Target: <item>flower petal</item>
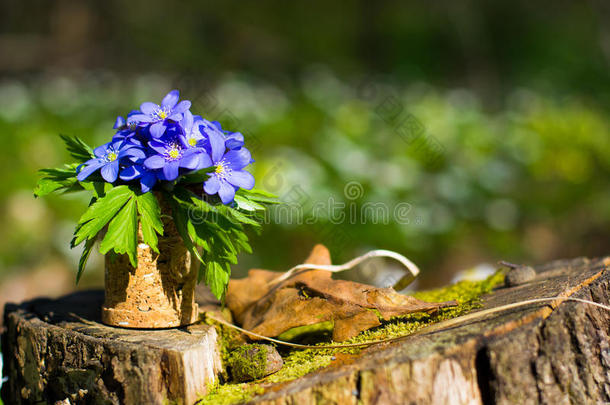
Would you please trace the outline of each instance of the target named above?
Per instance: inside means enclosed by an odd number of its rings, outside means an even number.
[[[191,106],[191,102],[188,100],[183,100],[174,107],[172,109],[172,113],[183,113],[187,111]]]
[[[129,117],[128,122],[129,124],[134,123],[148,123],[153,121],[153,117],[151,115],[141,114],[139,113],[137,114]]]
[[[244,144],[244,136],[240,133],[236,132],[231,134],[226,137],[226,141],[225,143],[227,148],[230,149],[237,149],[243,146]]]
[[[133,157],[137,158],[142,159],[146,158],[146,155],[144,151],[130,144],[127,144],[128,148],[122,150],[119,155],[120,158],[125,157]]]
[[[247,149],[242,147],[242,148],[235,150],[231,150],[224,155],[224,159],[230,169],[234,170],[240,170],[246,166],[251,163],[251,154]]]
[[[157,178],[155,174],[151,172],[146,172],[141,178],[140,180],[141,184],[141,189],[143,193],[147,193],[148,192],[153,188],[157,181]]]
[[[200,170],[206,168],[212,167],[213,165],[212,161],[208,154],[202,148],[202,152],[199,156],[199,165],[197,169]]]
[[[162,141],[153,139],[149,141],[148,146],[152,149],[159,154],[164,154],[166,153],[168,149],[168,145],[163,142]]]
[[[172,90],[164,97],[161,103],[162,108],[163,107],[169,107],[169,109],[173,109],[179,99],[179,91],[177,90]]]
[[[195,122],[195,119],[190,111],[185,111],[183,119],[182,117],[182,122],[180,123],[184,129],[184,133],[189,134],[193,128],[193,122]]]
[[[204,183],[204,191],[209,195],[213,195],[217,193],[220,187],[220,181],[216,175],[212,174],[208,180]]]
[[[199,152],[195,149],[192,149],[185,151],[183,156],[179,162],[180,167],[192,170],[196,169],[199,165],[200,160],[199,155],[203,154],[200,150]]]
[[[150,102],[145,102],[140,105],[140,110],[143,114],[151,116],[158,110],[160,109],[160,106],[154,103]]]
[[[119,163],[118,159],[108,163],[103,166],[101,170],[101,174],[105,181],[109,183],[114,183],[116,180],[118,176],[119,168]]]
[[[104,157],[107,153],[108,146],[111,144],[109,143],[96,147],[93,151],[95,156],[98,157]]]
[[[167,181],[172,181],[176,179],[179,175],[179,161],[175,160],[171,161],[167,161],[165,165],[163,167],[163,172],[164,176]]]
[[[92,174],[103,166],[103,162],[98,159],[92,159],[85,163],[85,164],[84,168],[80,170],[81,171],[77,174],[77,178],[79,181],[83,181]]]
[[[166,162],[166,161],[162,156],[158,155],[153,155],[145,160],[144,162],[144,166],[149,169],[153,170],[155,169],[159,169],[165,166]]]
[[[181,113],[172,113],[167,119],[178,122],[183,120],[183,114]]]
[[[166,127],[165,122],[161,121],[151,125],[150,129],[150,133],[153,138],[159,138],[164,134]]]
[[[233,201],[235,196],[235,188],[231,185],[225,181],[220,180],[220,187],[218,193],[223,204],[227,204]]]
[[[126,181],[130,181],[136,179],[142,175],[143,171],[142,167],[139,165],[134,165],[123,169],[120,173],[119,178],[122,180]]]
[[[219,132],[213,131],[208,134],[210,144],[212,161],[217,164],[223,157],[225,150],[225,143],[224,138]]]
[[[115,121],[115,123],[113,127],[114,129],[118,129],[122,127],[126,124],[126,122],[124,118],[120,116],[118,116]]]
[[[226,180],[231,184],[235,186],[249,190],[253,188],[255,183],[255,180],[252,174],[246,171],[232,171],[227,175]]]

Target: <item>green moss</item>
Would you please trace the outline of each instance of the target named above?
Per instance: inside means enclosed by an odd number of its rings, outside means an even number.
[[[441,302],[454,300],[458,302],[457,306],[441,309],[435,314],[418,313],[392,318],[389,322],[385,322],[382,326],[365,331],[344,343],[361,343],[384,339],[389,339],[408,335],[422,328],[435,323],[463,315],[481,306],[480,297],[485,294],[491,292],[493,288],[503,283],[504,279],[504,273],[499,271],[482,281],[462,281],[444,288],[413,293],[414,297],[424,301],[433,302]]]
[[[435,314],[413,314],[394,318],[380,326],[364,332],[344,343],[362,343],[384,339],[405,336],[431,324],[465,314],[481,305],[480,297],[484,294],[491,292],[493,288],[503,282],[504,276],[503,272],[498,272],[485,280],[476,282],[470,281],[463,281],[447,287],[435,290],[416,292],[413,296],[424,301],[437,302],[455,300],[459,303],[456,307],[441,309]],[[278,372],[260,380],[247,384],[240,384],[230,383],[216,386],[208,395],[203,398],[201,404],[235,404],[249,401],[252,397],[263,392],[266,385],[288,382],[320,369],[328,366],[338,353],[358,354],[363,348],[340,348],[338,349],[323,349],[289,350],[283,355],[284,367]],[[296,328],[282,335],[283,340],[289,337],[295,339],[305,335],[310,335],[314,332],[321,332],[321,336],[327,336],[330,324],[326,322],[305,327]],[[224,332],[229,328],[222,328],[221,333],[224,339]],[[329,341],[319,342],[320,345],[327,345]]]
[[[243,403],[247,402],[255,396],[263,393],[264,389],[257,384],[245,384],[217,384],[208,388],[208,394],[200,399],[195,403],[198,405],[229,405]]]
[[[237,381],[244,381],[260,379],[266,375],[267,360],[268,350],[267,346],[259,344],[250,344],[241,346],[230,353],[227,365],[230,367],[232,377]]]
[[[267,377],[264,382],[277,383],[291,381],[324,367],[328,366],[331,362],[335,351],[334,349],[321,350],[313,349],[306,349],[304,350],[293,350],[283,358],[284,362],[283,368],[278,372]]]
[[[242,346],[244,342],[240,332],[216,321],[211,318],[202,315],[201,319],[203,322],[216,328],[220,337],[220,352],[223,364],[227,364],[230,358],[230,355],[232,351]],[[228,308],[223,309],[228,311]]]

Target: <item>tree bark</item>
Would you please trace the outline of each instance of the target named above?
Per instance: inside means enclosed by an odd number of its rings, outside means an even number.
[[[423,332],[391,343],[371,346],[354,359],[340,356],[329,367],[291,382],[274,386],[252,401],[262,404],[517,404],[594,404],[610,402],[610,314],[606,310],[582,303],[556,301],[550,305],[536,304],[495,314],[450,327],[440,323]],[[69,400],[63,403],[159,404],[166,400],[191,404],[221,370],[216,331],[204,325],[196,325],[180,329],[149,331],[110,328],[99,323],[99,309],[103,300],[102,292],[86,292],[71,295],[58,300],[39,299],[19,305],[8,305],[5,314],[6,332],[3,336],[4,373],[9,379],[2,389],[3,399],[9,404],[50,403]],[[610,259],[577,259],[569,261],[558,261],[536,268],[536,279],[523,285],[498,289],[484,299],[484,309],[535,298],[563,295],[587,299],[606,304],[610,302]]]
[[[101,324],[100,309],[104,298],[102,290],[71,294],[58,300],[38,299],[18,306],[10,304],[6,307],[4,323],[6,330],[3,337],[4,374],[9,378],[2,388],[2,395],[6,404],[51,404],[61,401],[72,404],[164,404],[169,400],[179,404],[192,404],[198,396],[206,391],[206,385],[214,381],[221,368],[221,363],[215,328],[205,325],[194,325],[179,329],[153,330],[132,330],[109,327]]]
[[[341,364],[341,358],[325,369],[271,390],[253,400],[258,404],[409,404],[600,404],[610,402],[610,312],[584,303],[565,302],[548,305],[535,305],[494,314],[465,324],[446,328],[440,323],[431,330],[390,344],[373,346],[366,350],[351,364]],[[529,299],[561,295],[582,298],[606,304],[610,303],[610,260],[577,259],[569,261],[557,261],[537,268],[537,276],[531,283],[510,288],[500,288],[485,298],[484,309]]]

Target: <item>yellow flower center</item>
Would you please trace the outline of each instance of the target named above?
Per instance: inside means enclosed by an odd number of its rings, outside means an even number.
[[[225,172],[225,168],[223,164],[221,163],[220,163],[216,166],[215,173],[219,174],[223,174]]]
[[[110,152],[107,156],[107,160],[110,162],[115,161],[117,158],[118,157],[116,153],[114,152]]]
[[[195,145],[196,147],[197,142],[198,141],[194,138],[192,138],[188,140],[189,145],[194,147]]]
[[[168,115],[166,111],[164,110],[160,110],[157,112],[157,116],[161,119],[163,119],[167,118]]]
[[[171,159],[176,159],[180,156],[180,152],[176,149],[171,149],[168,154]]]

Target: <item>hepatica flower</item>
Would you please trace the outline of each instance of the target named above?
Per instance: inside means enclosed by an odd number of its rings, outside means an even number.
[[[120,179],[127,182],[135,180],[139,180],[142,193],[146,193],[152,190],[157,182],[159,175],[154,170],[150,170],[143,165],[143,159],[139,159],[131,165],[125,168],[120,174]]]
[[[207,140],[207,137],[202,134],[201,129],[205,120],[200,116],[195,116],[188,110],[184,115],[181,125],[183,130],[179,137],[185,148],[203,147]]]
[[[144,162],[144,166],[150,170],[162,169],[162,179],[168,181],[174,181],[180,174],[180,168],[191,170],[202,168],[211,167],[211,162],[210,157],[206,154],[204,149],[200,148],[185,148],[180,140],[178,136],[171,136],[166,140],[151,140],[148,145],[154,152],[154,155],[148,157]]]
[[[209,139],[209,150],[211,159],[216,169],[210,175],[209,179],[204,184],[204,191],[210,195],[218,194],[223,204],[228,204],[234,200],[236,190],[241,187],[248,190],[253,188],[254,184],[254,177],[248,172],[242,169],[251,163],[251,156],[249,151],[244,147],[234,150],[227,150],[225,137],[215,131],[208,133]]]
[[[134,119],[141,123],[146,123],[151,124],[149,128],[150,133],[153,138],[159,138],[164,134],[166,129],[171,122],[178,122],[182,120],[184,113],[191,107],[191,101],[185,100],[178,103],[179,98],[179,94],[178,90],[172,90],[164,97],[160,105],[150,102],[143,102],[140,107],[141,114],[135,115]]]
[[[160,105],[149,102],[142,103],[139,110],[132,110],[125,118],[118,116],[113,127],[116,131],[111,142],[94,149],[95,157],[82,164],[77,170],[77,179],[82,182],[87,180],[93,173],[100,171],[103,179],[110,183],[120,182],[130,184],[138,184],[143,194],[151,191],[157,184],[167,182],[179,182],[182,175],[205,169],[208,177],[204,180],[203,191],[209,195],[218,195],[223,204],[229,204],[234,200],[235,194],[239,188],[252,189],[254,185],[254,177],[243,169],[253,162],[249,151],[244,146],[244,136],[240,133],[223,130],[219,122],[208,120],[198,115],[193,115],[190,109],[191,103],[187,100],[179,101],[179,91],[173,90],[164,97]]]
[[[113,138],[113,141],[117,141],[121,140],[132,144],[138,146],[142,147],[142,142],[137,135],[139,121],[133,117],[141,114],[140,111],[134,110],[128,114],[126,119],[120,116],[116,118],[113,128],[118,130],[117,131]]]
[[[149,102],[142,103],[138,109],[116,118],[111,141],[92,150],[86,143],[76,137],[61,136],[76,163],[55,169],[45,169],[35,191],[36,197],[59,191],[96,190],[89,206],[76,227],[71,246],[84,245],[78,269],[77,282],[96,240],[101,240],[100,250],[103,254],[126,255],[132,267],[137,268],[140,259],[148,260],[138,255],[142,242],[158,253],[164,254],[160,247],[166,222],[162,217],[169,216],[192,255],[201,261],[206,281],[217,298],[222,299],[226,291],[231,265],[240,251],[250,250],[244,227],[257,225],[265,208],[264,204],[273,202],[268,193],[252,190],[255,178],[245,169],[253,161],[250,152],[244,145],[244,137],[241,133],[224,130],[219,123],[194,114],[190,110],[191,103],[187,100],[180,101],[178,90],[168,92],[159,105]],[[196,221],[192,217],[192,212],[213,211],[216,215]]]
[[[91,159],[83,164],[78,170],[77,179],[82,182],[96,171],[101,169],[101,174],[104,180],[109,183],[114,183],[117,179],[121,160],[127,157],[142,158],[145,156],[143,151],[133,145],[120,141],[114,141],[98,147],[94,151],[95,158]]]

